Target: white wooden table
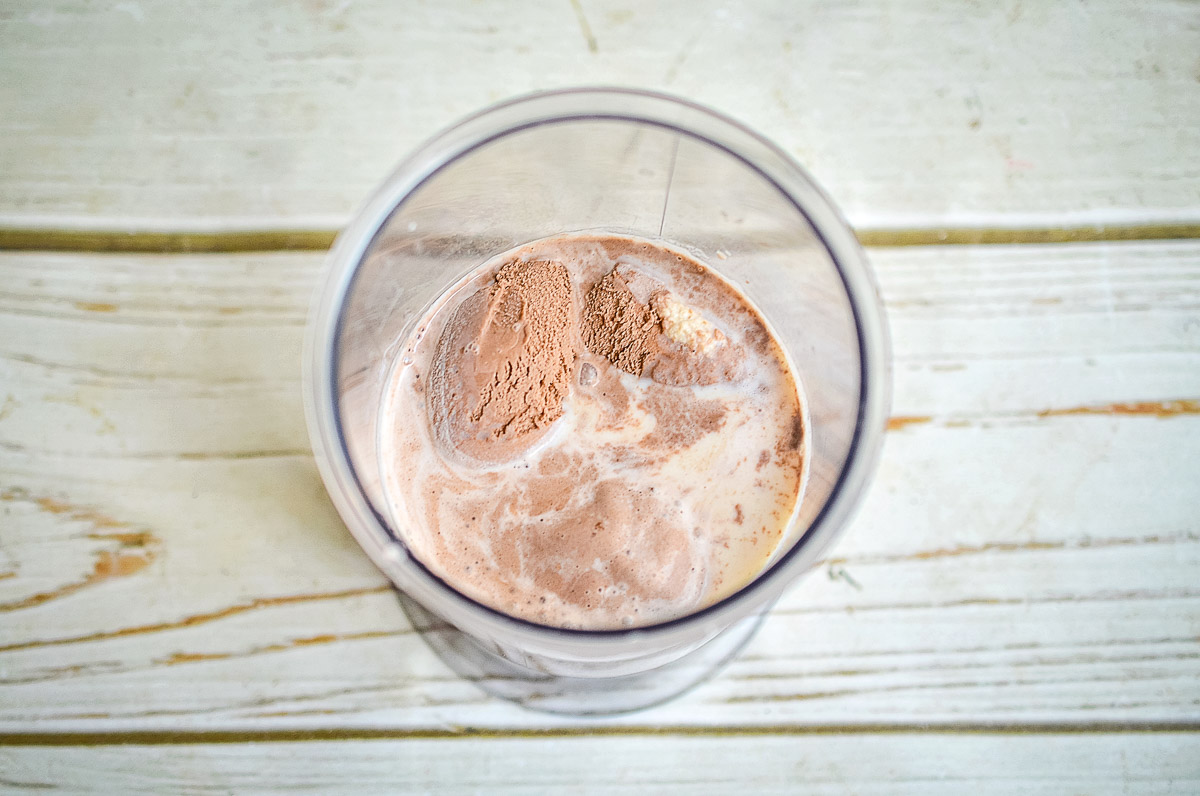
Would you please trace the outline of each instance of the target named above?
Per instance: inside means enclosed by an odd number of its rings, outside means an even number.
[[[1200,4],[1178,0],[818,2],[533,3],[217,2],[189,8],[169,0],[9,0],[0,18],[0,790],[144,792],[271,790],[508,792],[1193,793],[1200,789]],[[832,558],[787,595],[748,650],[719,677],[662,708],[610,720],[550,719],[490,698],[446,669],[412,632],[391,593],[333,513],[310,456],[300,405],[299,352],[305,313],[324,245],[381,176],[419,140],[480,105],[530,89],[603,82],[669,90],[725,110],[774,138],[817,174],[860,231],[883,288],[895,346],[895,412],[878,477],[861,513]]]

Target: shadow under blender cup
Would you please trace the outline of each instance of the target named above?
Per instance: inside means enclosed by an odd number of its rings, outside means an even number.
[[[660,702],[709,676],[749,639],[763,613],[790,582],[811,567],[846,524],[874,470],[888,409],[888,351],[882,310],[863,253],[837,210],[793,160],[758,135],[699,106],[660,95],[619,90],[585,89],[535,95],[492,107],[429,140],[398,168],[343,232],[332,249],[308,327],[305,363],[306,410],[318,465],[334,503],[363,549],[400,589],[411,621],[450,666],[491,693],[540,709],[571,713],[617,712]],[[552,234],[597,231],[665,241],[689,252],[738,287],[768,322],[802,387],[810,421],[804,447],[811,476],[781,546],[755,579],[735,593],[697,612],[659,624],[620,630],[574,630],[534,624],[481,605],[438,577],[408,550],[388,513],[381,473],[380,408],[397,353],[444,291],[500,252]]]

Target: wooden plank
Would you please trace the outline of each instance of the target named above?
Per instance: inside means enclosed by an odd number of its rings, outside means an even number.
[[[0,749],[0,786],[13,789],[64,790],[74,793],[251,792],[389,793],[412,792],[516,794],[585,793],[723,794],[746,788],[756,793],[879,794],[1062,794],[1194,793],[1200,786],[1200,736],[1193,734],[855,734],[729,737],[641,736],[554,738],[420,739],[282,743],[23,747]]]
[[[497,100],[533,90],[584,84],[612,84],[666,90],[721,109],[765,133],[812,169],[857,226],[875,228],[1200,224],[1200,103],[1197,98],[1200,8],[1186,0],[952,4],[935,2],[794,3],[789,0],[731,5],[712,0],[604,6],[591,2],[489,6],[463,0],[433,3],[210,3],[199,16],[168,0],[111,4],[17,0],[0,11],[0,137],[0,226],[160,230],[335,229],[405,153],[444,125]]]
[[[1194,485],[1200,445],[1200,241],[1164,243],[872,250],[890,316],[896,352],[895,414],[878,478],[850,532],[823,566],[786,595],[751,646],[721,677],[636,721],[675,726],[1160,722],[1200,724],[1199,494]],[[161,256],[9,253],[0,264],[0,731],[139,730],[592,726],[534,715],[492,699],[448,671],[411,631],[392,594],[333,513],[308,453],[299,399],[298,362],[304,312],[320,258],[312,254]]]

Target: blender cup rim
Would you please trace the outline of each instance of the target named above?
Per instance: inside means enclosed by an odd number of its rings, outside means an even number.
[[[803,167],[776,145],[736,120],[693,102],[657,92],[621,88],[585,87],[532,93],[494,104],[465,118],[428,139],[396,167],[337,238],[326,259],[324,278],[316,291],[306,330],[303,383],[307,424],[318,467],[329,494],[352,535],[393,583],[424,604],[430,599],[449,600],[455,610],[429,607],[466,632],[476,623],[519,637],[577,643],[582,651],[598,643],[693,634],[698,625],[719,629],[776,599],[788,585],[815,563],[818,556],[845,528],[877,465],[890,401],[890,362],[886,323],[877,289],[861,246],[836,207]],[[613,120],[664,128],[716,147],[768,181],[809,224],[833,262],[845,290],[857,333],[860,358],[860,385],[857,417],[848,454],[825,504],[794,544],[738,591],[698,611],[652,625],[606,630],[554,627],[514,617],[463,594],[424,565],[407,548],[368,499],[351,462],[341,422],[336,376],[345,303],[360,267],[388,220],[429,179],[461,158],[499,138],[542,125],[599,120]],[[778,162],[767,165],[757,161],[753,150]]]

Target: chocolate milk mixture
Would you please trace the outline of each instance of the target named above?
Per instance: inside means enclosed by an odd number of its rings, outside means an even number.
[[[801,497],[805,469],[805,415],[798,384],[777,341],[741,292],[692,257],[664,245],[627,237],[563,235],[531,243],[491,259],[439,300],[400,353],[382,408],[383,482],[393,520],[416,557],[460,592],[506,613],[551,626],[606,629],[645,625],[684,615],[729,595],[751,580],[776,553]]]

